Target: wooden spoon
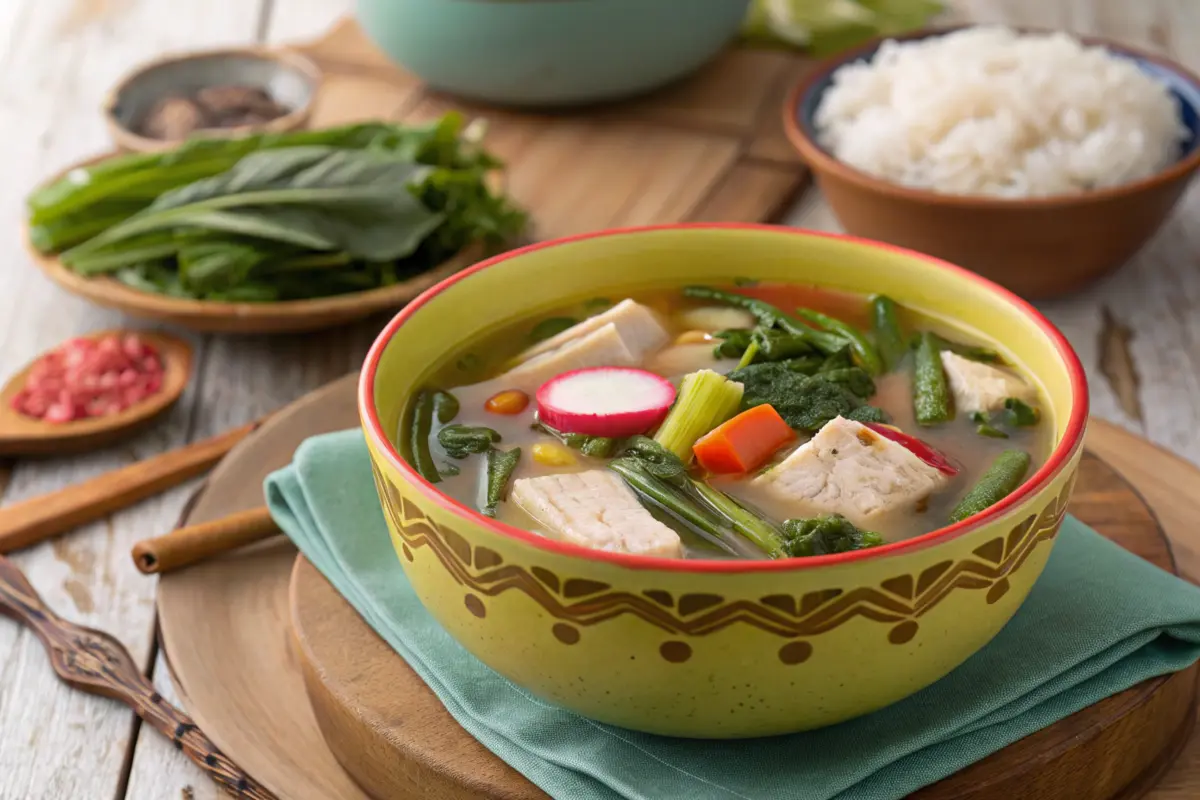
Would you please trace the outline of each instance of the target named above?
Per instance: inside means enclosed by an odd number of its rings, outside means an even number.
[[[0,615],[8,616],[29,627],[45,647],[52,666],[59,678],[76,689],[115,699],[126,704],[144,721],[165,736],[195,764],[234,797],[250,800],[278,800],[275,796],[224,755],[185,712],[169,703],[159,694],[125,647],[109,634],[63,620],[47,607],[24,575],[13,563],[0,555]]]
[[[11,400],[23,387],[27,376],[36,361],[32,362],[11,378],[0,392],[0,456],[54,455],[87,451],[108,445],[146,426],[172,406],[180,397],[190,378],[192,365],[192,348],[185,340],[169,335],[155,332],[108,330],[83,335],[89,339],[98,339],[114,334],[136,333],[142,340],[156,348],[163,363],[164,371],[162,388],[153,395],[116,414],[62,423],[51,423],[23,415],[11,408]]]

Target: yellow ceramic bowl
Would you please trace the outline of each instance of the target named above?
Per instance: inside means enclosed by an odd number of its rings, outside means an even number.
[[[941,678],[986,644],[1018,610],[1047,561],[1073,485],[1088,412],[1084,371],[1063,336],[1028,304],[988,281],[930,257],[871,242],[769,226],[693,225],[603,232],[528,247],[479,264],[427,291],[392,320],[367,356],[358,402],[392,539],[405,572],[427,609],[464,647],[499,673],[540,697],[600,721],[649,732],[687,737],[726,738],[779,734],[830,725],[892,704]],[[732,275],[822,286],[861,293],[882,292],[932,315],[953,318],[997,341],[1040,383],[1051,407],[1057,445],[1049,459],[1017,492],[993,508],[956,525],[868,551],[781,561],[678,560],[604,553],[550,540],[483,517],[438,491],[415,472],[397,451],[396,434],[411,399],[433,368],[499,326],[553,308],[565,299],[624,288],[727,282]]]

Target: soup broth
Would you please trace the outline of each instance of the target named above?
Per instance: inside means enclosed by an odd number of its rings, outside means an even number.
[[[689,296],[679,289],[640,291],[577,300],[548,313],[514,323],[434,370],[426,393],[408,411],[399,437],[407,459],[450,497],[513,526],[602,549],[690,558],[761,558],[817,555],[896,541],[931,531],[1000,500],[1044,463],[1054,443],[1037,384],[994,343],[886,301],[792,284],[721,286],[712,297]],[[687,473],[660,478],[644,456],[622,457],[641,443],[652,448],[691,400],[688,377],[702,372],[714,387],[741,389],[742,399],[712,420],[718,430],[672,446]],[[654,375],[674,386],[674,403],[630,411],[643,391],[657,392]],[[538,400],[561,396],[572,424],[587,431],[564,430],[546,423],[551,410]],[[949,406],[929,416],[930,385]],[[633,413],[660,416],[634,431]],[[645,346],[603,350],[620,337]],[[496,485],[505,458],[517,465]],[[743,309],[747,297],[770,305]],[[729,459],[758,459],[731,469]],[[438,405],[433,401],[448,394],[458,402]],[[539,483],[537,478],[578,475]]]

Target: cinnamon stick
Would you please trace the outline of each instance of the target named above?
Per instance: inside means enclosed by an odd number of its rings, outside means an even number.
[[[70,487],[0,508],[0,554],[32,545],[126,507],[181,483],[206,471],[261,424],[261,420],[224,433],[109,472]]]
[[[280,533],[265,506],[237,513],[212,521],[180,528],[168,534],[139,542],[131,550],[136,567],[145,575],[171,571]]]

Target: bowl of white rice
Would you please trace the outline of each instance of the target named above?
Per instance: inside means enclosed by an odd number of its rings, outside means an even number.
[[[929,32],[872,43],[819,65],[795,90],[785,107],[785,126],[846,232],[930,253],[972,269],[1031,298],[1067,293],[1129,260],[1162,225],[1200,163],[1200,79],[1175,63],[1118,44],[1061,33],[977,26]]]

